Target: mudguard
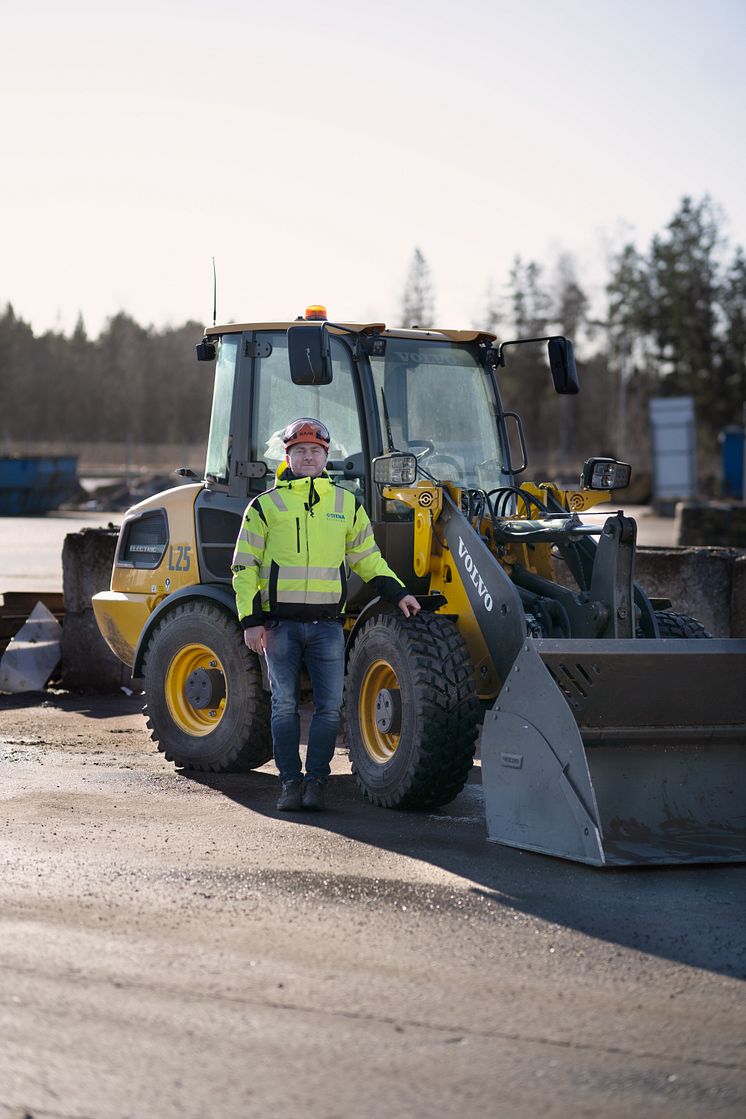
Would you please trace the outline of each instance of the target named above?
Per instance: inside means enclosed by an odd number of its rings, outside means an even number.
[[[231,615],[236,616],[235,596],[230,586],[222,584],[196,584],[181,589],[167,596],[152,613],[143,629],[138,642],[132,669],[132,679],[140,679],[142,674],[142,662],[152,632],[165,611],[170,610],[174,605],[187,599],[205,599],[213,601],[224,607]]]

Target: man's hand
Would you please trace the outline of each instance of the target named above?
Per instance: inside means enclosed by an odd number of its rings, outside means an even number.
[[[259,655],[263,655],[265,647],[265,626],[259,626],[249,627],[245,628],[243,632],[245,645],[250,649]]]
[[[415,615],[420,611],[421,607],[416,598],[412,594],[407,594],[398,601],[397,605],[406,618]]]

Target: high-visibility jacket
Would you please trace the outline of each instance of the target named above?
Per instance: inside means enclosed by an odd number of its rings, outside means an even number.
[[[335,485],[325,473],[316,478],[295,477],[283,463],[277,471],[275,486],[252,499],[246,510],[234,552],[232,568],[238,615],[244,627],[261,625],[268,619],[320,620],[340,618],[346,601],[348,568],[373,585],[376,592],[394,603],[408,592],[379,552],[367,514],[348,489]]]

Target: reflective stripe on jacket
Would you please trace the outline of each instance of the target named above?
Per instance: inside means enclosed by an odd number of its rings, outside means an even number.
[[[380,554],[368,516],[349,490],[335,485],[326,474],[314,479],[287,477],[284,464],[278,469],[275,487],[255,497],[247,507],[234,552],[232,568],[238,615],[245,625],[260,625],[267,617],[306,620],[340,617],[346,601],[348,567],[393,603],[408,592]]]

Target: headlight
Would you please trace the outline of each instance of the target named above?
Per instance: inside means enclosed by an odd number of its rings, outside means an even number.
[[[587,460],[584,464],[581,480],[581,484],[584,489],[599,490],[613,490],[626,488],[629,484],[631,475],[631,465],[609,458],[594,458]]]
[[[411,485],[415,482],[417,473],[417,460],[413,454],[405,453],[394,453],[373,459],[372,465],[373,479],[376,484],[383,485]]]

